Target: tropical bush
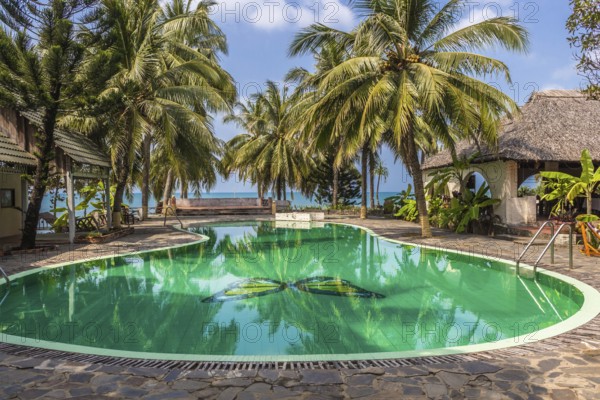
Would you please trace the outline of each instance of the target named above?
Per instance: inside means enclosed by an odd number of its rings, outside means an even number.
[[[517,192],[518,196],[519,197],[536,196],[537,194],[537,192],[535,188],[531,188],[526,186],[520,186]]]
[[[91,205],[92,212],[96,211],[102,213],[106,213],[105,202],[105,196],[104,183],[102,181],[90,184],[78,190],[81,200],[78,204],[75,205],[75,211],[87,211]],[[55,207],[50,211],[56,213],[63,213],[54,222],[52,226],[55,232],[63,232],[68,226],[68,217],[67,208],[63,207]],[[114,204],[114,197],[116,190],[116,184],[110,187],[110,195],[111,209]],[[123,206],[127,206],[124,202]]]
[[[474,193],[466,188],[469,175],[470,164],[477,155],[473,155],[468,158],[454,160],[453,165],[436,171],[425,188],[434,191],[435,197],[429,200],[429,216],[433,225],[442,228],[450,228],[458,233],[467,232],[472,232],[475,223],[479,223],[480,227],[491,227],[495,220],[500,220],[493,212],[493,206],[499,203],[499,199],[493,199],[488,196],[490,189],[486,182]],[[458,182],[460,190],[450,201],[444,201],[445,191],[450,181]]]
[[[557,204],[553,208],[551,213],[557,217],[566,213],[565,206],[567,203],[573,206],[575,198],[582,197],[586,199],[586,208],[587,214],[592,214],[592,195],[597,192],[600,185],[600,167],[594,171],[594,165],[589,150],[583,149],[580,162],[581,162],[582,172],[580,177],[576,177],[567,173],[551,171],[544,171],[539,174],[545,179],[544,186],[547,192],[541,199],[550,201],[557,200]]]
[[[449,221],[452,225],[457,233],[468,232],[472,232],[472,226],[473,222],[477,221],[481,223],[488,222],[493,219],[493,206],[500,203],[500,199],[493,199],[488,196],[489,188],[485,183],[475,192],[467,190],[462,193],[460,197],[452,198],[448,212],[449,216]]]
[[[441,196],[437,196],[430,199],[428,203],[428,211],[430,219],[430,222],[433,226],[441,228],[448,228],[449,218],[448,205]]]
[[[384,212],[393,213],[396,218],[412,222],[416,221],[418,218],[418,212],[416,208],[416,200],[414,195],[412,192],[412,185],[409,184],[406,190],[404,190],[394,196],[389,197],[384,200]],[[385,209],[386,205],[387,203],[387,210]]]
[[[417,221],[418,217],[418,212],[416,199],[412,198],[408,199],[405,199],[404,204],[397,212],[395,216],[400,218],[406,221],[412,222]]]

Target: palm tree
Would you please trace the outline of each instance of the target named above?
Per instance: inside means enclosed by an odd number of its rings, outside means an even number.
[[[310,88],[303,96],[309,99],[299,102],[296,120],[300,121],[305,138],[309,143],[313,143],[317,151],[325,149],[336,152],[334,172],[338,172],[346,163],[360,160],[361,168],[361,207],[360,218],[367,218],[368,190],[369,180],[372,170],[369,165],[373,151],[378,145],[379,138],[359,129],[358,112],[352,113],[352,117],[345,114],[345,98],[338,93],[329,93],[322,83],[333,69],[351,58],[353,50],[353,43],[354,33],[337,32],[339,40],[318,42],[310,51],[314,53],[317,63],[317,72],[306,79],[299,88],[306,86]],[[336,176],[333,182],[337,182]],[[336,188],[334,184],[334,193]]]
[[[294,116],[298,129],[303,132],[301,145],[309,144],[314,152],[333,152],[334,156],[333,199],[332,205],[335,209],[337,205],[339,178],[339,170],[349,163],[356,161],[358,154],[361,161],[361,218],[367,218],[367,189],[369,174],[372,175],[373,167],[369,168],[369,162],[373,162],[373,156],[369,139],[361,136],[357,139],[353,134],[358,128],[351,123],[347,123],[342,131],[336,128],[337,107],[342,104],[338,101],[329,102],[327,113],[317,113],[318,104],[328,94],[320,88],[323,80],[332,69],[349,59],[352,49],[347,42],[341,42],[327,41],[311,49],[316,61],[316,72],[312,74],[302,69],[294,69],[288,73],[288,77],[293,79],[300,83],[295,98]],[[360,144],[360,148],[356,148],[356,143]],[[373,188],[371,188],[371,198],[373,195]],[[349,145],[349,141],[355,142]],[[371,187],[373,182],[371,178]]]
[[[174,187],[181,187],[181,198],[187,198],[190,188],[196,196],[206,190],[210,190],[217,182],[219,161],[218,157],[222,152],[222,142],[213,136],[208,137],[213,139],[205,143],[187,135],[179,135],[171,147],[163,146],[157,146],[152,154],[150,174],[152,178],[150,189],[155,198],[162,198],[164,205],[171,197]]]
[[[148,137],[152,137],[156,147],[162,147],[167,164],[172,165],[178,162],[176,145],[183,135],[186,143],[199,142],[207,149],[214,140],[209,112],[227,111],[235,95],[232,79],[217,63],[212,50],[225,48],[219,29],[208,18],[207,3],[201,3],[194,9],[180,1],[167,4],[163,10],[157,0],[104,0],[99,25],[108,27],[98,41],[119,65],[108,81],[106,87],[98,97],[97,115],[81,119],[80,125],[89,129],[103,130],[112,157],[116,186],[114,209],[115,213],[115,226],[120,226],[120,212],[123,194],[127,185],[132,185],[131,175],[134,161],[144,141],[146,167],[144,173],[148,174]],[[202,38],[206,38],[207,49],[190,47],[203,44]]]
[[[382,177],[386,182],[389,175],[389,172],[381,160],[379,160],[375,168],[374,172],[377,177],[376,194],[376,198],[377,206],[380,206],[379,193],[380,183]]]
[[[377,151],[371,150],[369,156],[369,184],[370,208],[375,208],[375,181],[376,169],[380,162],[379,155]],[[378,205],[378,200],[377,203]]]
[[[305,29],[294,40],[289,51],[293,54],[303,54],[328,42],[352,43],[353,57],[332,69],[322,81],[320,88],[326,94],[315,108],[324,112],[335,104],[338,111],[336,130],[358,121],[358,129],[355,133],[356,139],[350,142],[360,149],[369,140],[374,148],[386,135],[413,178],[423,237],[431,237],[419,154],[419,143],[425,136],[452,149],[456,139],[475,133],[491,144],[495,143],[500,116],[518,111],[516,104],[502,92],[478,79],[492,75],[511,80],[507,66],[498,60],[478,54],[474,51],[494,47],[498,47],[513,51],[524,51],[527,46],[527,33],[514,19],[505,17],[492,18],[460,29],[454,15],[465,6],[465,0],[451,0],[440,8],[433,0],[368,0],[357,2],[355,6],[365,17],[351,35],[316,23]]]
[[[230,170],[242,171],[248,169],[242,176],[251,178],[255,184],[271,186],[278,199],[286,199],[286,192],[287,188],[297,187],[310,169],[314,167],[314,162],[308,155],[307,150],[297,146],[298,138],[298,132],[292,128],[290,121],[290,112],[292,104],[286,85],[280,91],[276,83],[272,81],[267,81],[265,91],[254,95],[249,106],[237,105],[242,112],[238,115],[230,116],[227,120],[236,122],[250,131],[245,134],[237,136],[228,143],[228,148],[235,152],[228,156]]]
[[[234,123],[245,131],[231,139],[226,145],[225,154],[221,161],[223,174],[227,178],[233,173],[237,171],[242,180],[248,181],[257,186],[258,196],[261,200],[268,189],[270,181],[270,173],[266,168],[262,168],[253,162],[258,153],[253,151],[247,151],[242,154],[241,150],[245,145],[252,146],[248,143],[258,140],[260,136],[266,134],[266,122],[263,116],[263,109],[261,105],[253,100],[245,104],[238,101],[233,108],[238,112],[229,114],[224,118],[224,122],[229,123]]]
[[[166,146],[172,150],[162,152],[162,157],[155,157],[162,160],[161,165],[154,168],[155,173],[161,170],[162,176],[153,176],[161,182],[170,181],[172,185],[166,185],[163,190],[163,203],[170,197],[174,185],[180,185],[182,198],[187,198],[190,186],[195,193],[199,193],[203,189],[210,189],[216,182],[216,170],[218,163],[216,156],[221,153],[221,142],[216,139],[211,131],[202,137],[184,139],[184,143],[177,143],[173,145],[172,140],[159,131],[156,135],[156,151],[161,145]],[[176,53],[174,55],[184,61],[193,61],[196,57],[194,53],[189,54],[186,50],[193,49],[199,52],[216,64],[217,60],[217,52],[227,53],[227,47],[225,35],[209,17],[209,8],[213,2],[200,1],[195,7],[192,0],[172,0],[163,4],[161,10],[162,14],[160,19],[174,26],[167,29],[174,40]],[[149,134],[144,140],[144,180],[149,180],[151,155],[147,149],[152,138]],[[147,209],[149,186],[142,184],[142,209]],[[234,97],[233,82],[225,82],[224,90],[232,92],[224,95],[230,103]],[[165,164],[173,165],[173,169],[163,168]],[[182,26],[177,26],[182,21],[188,21]],[[183,51],[178,47],[183,44]],[[209,127],[213,124],[208,119]],[[144,197],[147,203],[144,208]],[[154,180],[152,186],[158,181]],[[169,153],[170,157],[165,158]]]
[[[3,104],[20,111],[33,111],[42,113],[43,126],[35,135],[34,153],[37,163],[32,179],[32,188],[26,212],[20,247],[26,249],[35,247],[36,237],[36,230],[40,209],[50,175],[51,168],[50,164],[54,161],[54,131],[61,117],[82,100],[89,87],[87,78],[79,74],[85,53],[85,44],[77,37],[81,30],[86,29],[86,20],[93,7],[85,0],[42,2],[32,5],[28,2],[13,0],[3,0],[0,4],[0,21],[2,25],[0,32],[0,96]]]

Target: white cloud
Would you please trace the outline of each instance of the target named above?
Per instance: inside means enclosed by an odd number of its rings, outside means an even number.
[[[545,84],[541,87],[540,91],[555,90],[563,90],[567,89],[562,85],[557,83],[547,83],[549,84]]]
[[[238,0],[218,0],[216,4],[211,11],[211,17],[217,22],[229,24],[234,23],[247,24],[262,30],[271,30],[304,27],[317,22],[340,28],[349,29],[354,25],[354,16],[350,8],[338,0],[252,0],[248,1]]]
[[[553,80],[564,81],[570,80],[576,78],[577,78],[577,71],[576,67],[577,63],[573,62],[567,65],[556,69],[552,72],[551,76]]]

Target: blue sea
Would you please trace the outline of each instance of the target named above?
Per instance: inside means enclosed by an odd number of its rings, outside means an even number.
[[[213,192],[211,193],[202,193],[201,198],[257,198],[257,192]],[[297,192],[287,193],[287,199],[291,201],[292,207],[318,206],[315,200],[304,196]],[[141,193],[134,193],[132,197],[123,199],[125,204],[132,208],[141,208]],[[41,207],[41,212],[48,212],[52,210],[51,198],[51,194],[46,194]],[[399,193],[397,192],[380,192],[379,195],[380,202],[383,203],[384,199]],[[94,210],[91,206],[86,210],[77,211],[76,215],[83,215]],[[66,201],[63,200],[57,202],[57,208],[66,208]],[[148,204],[152,209],[156,204],[156,200],[151,196]],[[81,201],[77,194],[75,196],[75,203],[77,204]],[[358,198],[355,203],[360,204],[360,198]],[[178,199],[180,196],[180,192],[175,194]],[[63,192],[62,198],[66,198]]]

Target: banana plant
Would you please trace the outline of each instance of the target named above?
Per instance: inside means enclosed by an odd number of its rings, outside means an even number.
[[[452,219],[456,224],[455,230],[458,234],[464,232],[469,226],[471,222],[479,220],[482,209],[499,204],[501,200],[488,197],[489,187],[486,183],[483,183],[475,193],[468,190],[465,191],[460,198],[453,198],[451,201],[449,213],[451,214]]]
[[[395,216],[407,221],[412,222],[416,221],[418,217],[418,213],[416,200],[414,195],[412,192],[412,185],[409,184],[406,190],[402,191],[398,195],[392,196],[386,199],[392,201],[394,205],[394,209],[397,210]]]
[[[471,174],[470,169],[471,164],[481,153],[475,153],[468,157],[457,158],[453,160],[453,164],[454,165],[437,170],[432,174],[429,183],[424,187],[427,189],[433,189],[435,194],[440,195],[445,195],[448,185],[451,181],[456,181],[459,185],[459,192],[464,192],[470,175]]]
[[[78,190],[81,201],[75,205],[75,211],[83,211],[87,213],[87,209],[92,205],[93,211],[105,212],[105,197],[104,182],[98,181],[86,186]],[[56,213],[62,213],[62,215],[55,220],[53,224],[53,229],[58,232],[64,230],[68,225],[68,215],[66,207],[55,207],[49,211]],[[116,184],[110,187],[110,195],[111,209],[114,202],[114,196],[116,188]],[[127,206],[124,202],[123,206]]]
[[[404,204],[398,211],[395,216],[409,222],[413,222],[417,220],[418,216],[418,212],[416,199],[408,198],[404,200]]]
[[[561,199],[565,200],[572,204],[577,197],[582,197],[586,198],[586,208],[587,214],[592,214],[592,194],[597,191],[600,183],[600,167],[594,171],[594,165],[589,150],[583,149],[580,162],[581,162],[582,172],[580,177],[576,177],[567,173],[551,171],[544,171],[539,174],[550,182],[546,185],[554,190],[543,196],[543,200],[553,200],[558,199],[560,204]]]

